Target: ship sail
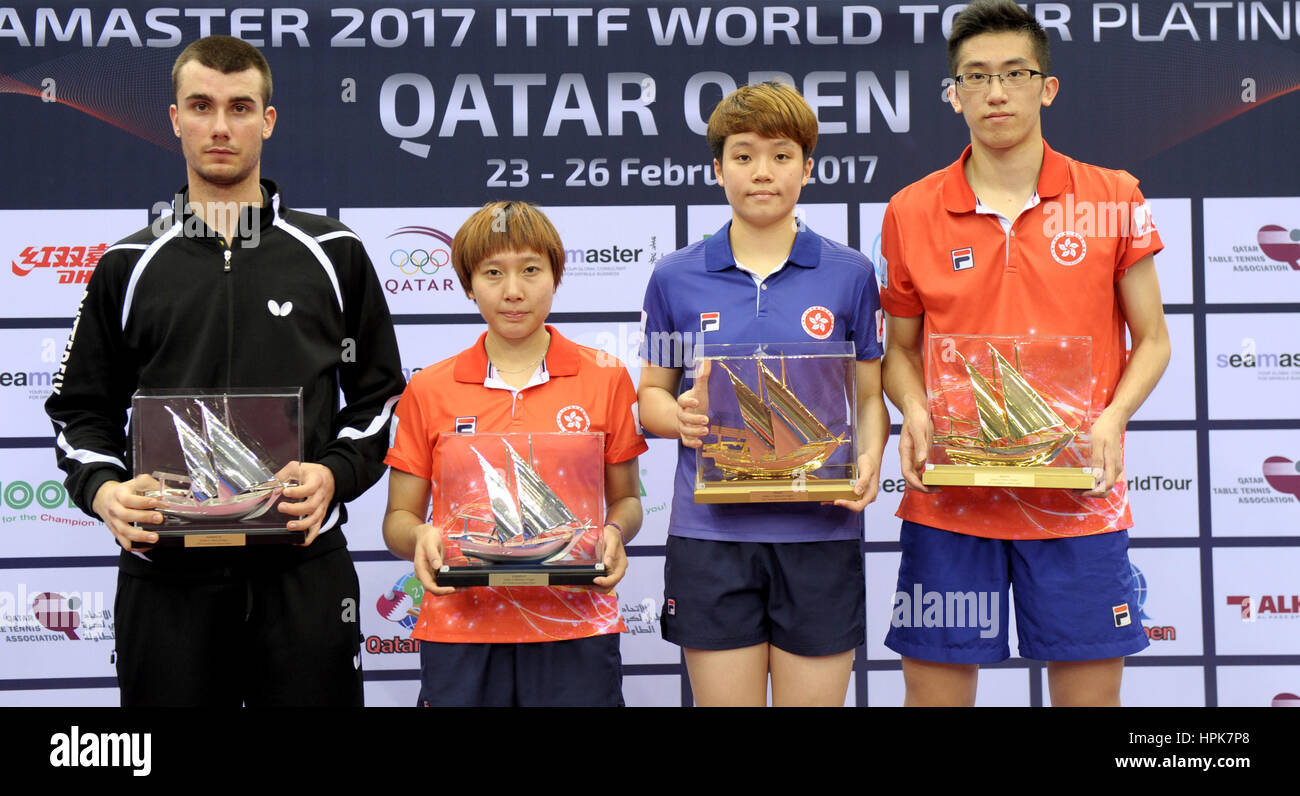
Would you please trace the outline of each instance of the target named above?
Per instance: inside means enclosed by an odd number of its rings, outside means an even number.
[[[750,441],[770,451],[776,447],[771,411],[761,398],[756,394],[727,367],[725,363],[720,361],[716,363],[727,373],[737,398],[743,423],[751,433]]]
[[[205,403],[198,402],[202,416],[205,434],[210,445],[212,464],[225,482],[231,486],[234,493],[241,493],[276,480],[275,475],[269,471],[256,454],[240,441],[230,428],[217,417]]]
[[[829,430],[794,394],[775,374],[760,361],[757,365],[767,394],[768,404],[792,431],[800,437],[796,446],[823,440],[832,436]]]
[[[1008,424],[1001,403],[999,395],[975,368],[963,357],[963,362],[970,378],[980,422],[981,436],[987,443],[1008,437]]]
[[[203,437],[169,406],[165,410],[172,415],[190,482],[189,489],[196,500],[203,501],[218,497],[220,489],[220,478],[212,464],[212,448]]]
[[[507,486],[503,478],[497,471],[476,449],[471,446],[472,450],[478,458],[484,475],[484,481],[488,492],[495,524],[495,534],[502,543],[525,533],[524,525]]]
[[[1065,428],[1065,423],[1047,404],[1037,392],[1030,387],[1021,374],[990,344],[989,346],[1001,375],[1003,396],[1005,404],[1007,424],[1013,438],[1022,439],[1032,434],[1059,428]]]
[[[960,464],[1037,466],[1051,462],[1074,438],[1075,434],[1008,360],[989,343],[988,347],[993,357],[991,368],[999,387],[992,386],[969,361],[962,357],[969,379],[979,416],[979,438],[952,433],[953,418],[949,418],[950,433],[936,438],[944,443],[946,456]],[[959,419],[963,423],[973,422]]]
[[[503,441],[513,462],[520,511],[523,521],[524,538],[530,538],[570,523],[579,523],[576,517],[528,463],[524,461],[510,445]]]

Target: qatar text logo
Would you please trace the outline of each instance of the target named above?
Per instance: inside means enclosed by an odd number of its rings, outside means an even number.
[[[388,238],[405,237],[404,241],[390,251],[389,264],[401,277],[385,278],[384,287],[391,294],[417,292],[451,292],[455,290],[457,281],[450,272],[439,272],[450,263],[451,236],[435,228],[424,226],[409,225],[396,229]]]
[[[1257,234],[1257,239],[1260,250],[1270,259],[1288,264],[1292,270],[1300,271],[1300,229],[1294,229],[1288,230],[1281,226],[1270,224],[1260,228]]]
[[[1264,478],[1268,485],[1277,491],[1300,499],[1300,463],[1281,456],[1271,456],[1263,464],[1263,472]]]
[[[11,260],[11,272],[18,277],[26,277],[34,270],[40,268],[50,269],[57,274],[57,283],[62,284],[79,284],[88,282],[92,273],[100,258],[109,247],[106,242],[91,246],[26,246],[18,255],[18,260]]]
[[[380,616],[399,625],[408,634],[417,623],[424,592],[422,585],[412,571],[396,581],[391,589],[380,596],[376,604],[376,609]],[[394,635],[390,639],[375,635],[365,637],[365,650],[372,654],[414,653],[419,651],[419,641],[407,637]]]
[[[1085,239],[1076,232],[1067,230],[1056,234],[1051,241],[1050,250],[1052,257],[1060,264],[1064,266],[1073,266],[1079,264],[1085,258],[1087,248]]]

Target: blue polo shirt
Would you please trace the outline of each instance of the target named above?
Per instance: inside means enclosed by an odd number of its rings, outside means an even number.
[[[872,360],[883,356],[879,335],[880,301],[873,265],[861,252],[818,236],[804,224],[798,232],[787,262],[760,281],[737,265],[729,243],[730,222],[713,235],[662,258],[651,276],[644,301],[641,358],[654,365],[683,369],[682,392],[692,386],[690,353],[694,344],[747,343],[784,343],[826,340],[854,342],[858,360]],[[669,534],[685,537],[720,541],[793,542],[861,539],[863,525],[861,515],[838,507],[814,503],[696,504],[693,498],[698,453],[679,444]]]

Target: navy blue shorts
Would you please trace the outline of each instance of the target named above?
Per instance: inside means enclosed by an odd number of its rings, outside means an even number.
[[[417,705],[447,707],[520,707],[543,706],[622,707],[622,669],[618,633],[573,640],[513,644],[420,642],[421,687]]]
[[[1128,554],[1128,533],[1123,531],[1081,537],[1041,540],[1000,540],[961,534],[904,521],[901,533],[902,559],[885,646],[909,658],[946,663],[992,663],[1008,659],[1008,586],[1013,584],[1020,657],[1046,661],[1082,661],[1127,656],[1148,647],[1149,642],[1136,613],[1138,604]]]
[[[862,553],[857,540],[792,543],[726,542],[669,536],[665,562],[665,599],[661,619],[663,639],[692,650],[727,650],[768,643],[794,655],[821,656],[842,653],[862,645],[865,639],[865,585]]]

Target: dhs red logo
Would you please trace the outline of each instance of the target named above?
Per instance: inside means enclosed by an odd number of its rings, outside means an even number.
[[[588,430],[591,424],[590,417],[584,408],[578,405],[570,405],[563,408],[557,413],[556,420],[557,426],[561,431],[570,432],[583,432]]]
[[[1086,240],[1076,232],[1067,230],[1059,233],[1053,237],[1050,247],[1051,256],[1060,264],[1064,266],[1073,266],[1082,262],[1086,255]]]
[[[830,336],[834,328],[834,316],[830,310],[821,306],[811,306],[803,312],[801,319],[801,324],[805,332],[815,339],[824,340]]]
[[[78,284],[87,283],[100,258],[109,248],[107,242],[91,246],[27,246],[18,255],[18,260],[11,260],[11,271],[15,276],[26,277],[35,269],[41,268],[49,269],[57,274],[58,284]]]

